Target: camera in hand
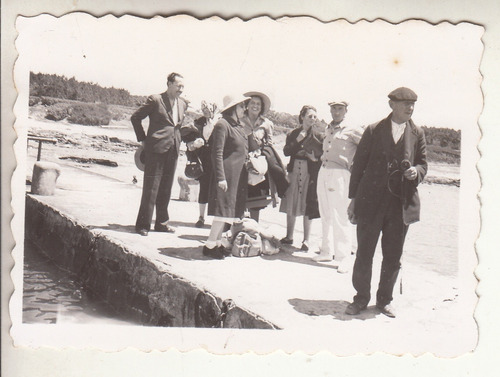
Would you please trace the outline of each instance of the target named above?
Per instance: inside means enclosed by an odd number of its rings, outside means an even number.
[[[404,172],[411,167],[411,163],[407,158],[399,162],[395,159],[390,163],[388,163],[388,168],[389,178],[387,184],[388,189],[391,194],[401,198],[402,189],[402,185],[404,180]]]
[[[405,171],[411,167],[411,164],[409,160],[405,159],[401,161],[400,167],[401,171]]]
[[[401,172],[401,173],[405,171],[411,167],[411,162],[407,159],[402,160],[399,164],[395,158],[392,162],[388,163],[388,171],[391,175],[392,174],[396,172]]]

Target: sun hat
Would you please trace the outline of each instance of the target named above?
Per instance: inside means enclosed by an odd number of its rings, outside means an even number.
[[[333,101],[328,103],[328,105],[331,107],[337,105],[341,105],[347,107],[348,105],[349,104],[345,101]]]
[[[136,166],[139,170],[144,171],[145,165],[145,153],[143,145],[141,144],[136,151],[134,157],[135,162]]]
[[[223,106],[221,110],[220,111],[221,113],[242,102],[249,100],[250,98],[240,94],[236,95],[231,94],[233,95],[226,95],[223,99]]]
[[[250,97],[254,96],[258,96],[262,98],[263,104],[263,110],[262,114],[265,114],[270,109],[271,105],[271,101],[269,97],[265,94],[261,92],[255,91],[252,91],[244,93],[244,95]]]
[[[396,101],[417,101],[418,96],[415,92],[408,88],[404,87],[400,87],[392,91],[388,96],[391,100]]]

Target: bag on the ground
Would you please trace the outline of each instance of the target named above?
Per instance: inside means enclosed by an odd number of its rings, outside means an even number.
[[[199,158],[198,158],[194,161],[188,161],[186,165],[184,173],[186,177],[193,179],[197,179],[201,177],[204,173],[203,167],[201,162]]]
[[[262,254],[265,255],[274,255],[279,253],[280,252],[280,248],[272,241],[274,240],[267,239],[263,239],[262,242]]]
[[[247,232],[250,236],[255,237],[260,234],[260,225],[254,219],[248,218],[243,218],[243,219],[235,221],[231,226],[230,230],[233,238],[232,243],[239,232]]]
[[[233,256],[238,257],[246,257],[259,256],[261,253],[262,245],[262,241],[260,235],[258,234],[251,236],[247,232],[240,231],[236,236],[234,240],[231,252]]]

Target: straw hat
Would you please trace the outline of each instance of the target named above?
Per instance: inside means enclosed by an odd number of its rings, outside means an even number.
[[[139,170],[144,171],[145,165],[145,155],[144,148],[141,144],[136,151],[134,157],[135,162],[136,166]]]
[[[249,97],[256,96],[260,96],[258,97],[262,98],[263,104],[263,110],[262,114],[265,114],[270,109],[271,105],[271,101],[269,97],[265,94],[261,92],[255,91],[252,91],[244,93],[244,95]]]
[[[221,110],[220,111],[221,113],[240,103],[244,102],[250,99],[250,98],[240,94],[241,95],[228,95],[223,98],[223,106]]]

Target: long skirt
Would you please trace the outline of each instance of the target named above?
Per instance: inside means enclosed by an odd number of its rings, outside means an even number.
[[[307,160],[295,160],[292,172],[289,175],[290,182],[287,190],[281,202],[280,208],[280,212],[284,212],[291,216],[304,216],[306,212],[306,203],[309,180],[308,164]]]

